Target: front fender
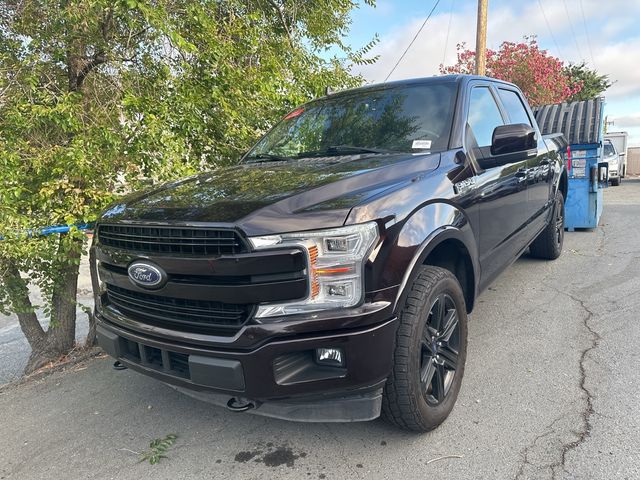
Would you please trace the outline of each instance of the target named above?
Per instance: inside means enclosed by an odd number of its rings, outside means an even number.
[[[380,279],[379,288],[386,288],[392,286],[400,286],[395,300],[394,311],[402,304],[410,286],[417,275],[420,268],[429,255],[439,245],[446,241],[453,241],[462,246],[467,251],[473,271],[472,290],[472,302],[477,292],[477,280],[479,276],[479,269],[477,248],[471,225],[463,211],[449,203],[439,201],[427,204],[413,212],[404,222],[396,224],[388,229],[385,241],[389,242],[388,248],[380,249],[389,253],[381,262],[375,262],[379,266],[371,273]]]

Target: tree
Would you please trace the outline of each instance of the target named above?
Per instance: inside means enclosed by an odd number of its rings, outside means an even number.
[[[565,74],[575,83],[580,83],[582,86],[581,90],[569,97],[568,101],[579,101],[591,99],[599,96],[607,90],[612,84],[608,75],[601,75],[595,70],[589,69],[584,62],[577,64],[571,64],[565,67]]]
[[[81,255],[87,246],[85,236],[73,227],[69,233],[46,237],[38,234],[40,227],[51,225],[75,225],[93,221],[99,212],[119,195],[140,187],[143,181],[161,181],[234,162],[273,121],[295,105],[324,92],[327,87],[337,89],[358,85],[363,80],[350,74],[350,65],[374,61],[367,56],[374,42],[352,51],[342,40],[349,27],[354,0],[325,0],[289,2],[282,0],[157,0],[152,2],[135,0],[3,0],[0,6],[0,236],[0,312],[15,312],[32,349],[26,373],[70,351],[75,341],[77,277]],[[33,304],[28,291],[35,284],[43,292],[43,305]],[[47,329],[41,326],[35,313],[39,307],[49,321]]]
[[[526,37],[522,43],[503,42],[497,51],[487,49],[487,62],[486,75],[495,78],[511,82],[517,85],[523,92],[531,106],[560,103],[577,94],[582,88],[582,79],[571,77],[567,72],[562,61],[548,54],[547,50],[540,50],[535,37]],[[446,67],[440,64],[440,72],[444,74],[464,73],[471,74],[475,71],[475,51],[465,49],[465,44],[458,44],[457,64]]]

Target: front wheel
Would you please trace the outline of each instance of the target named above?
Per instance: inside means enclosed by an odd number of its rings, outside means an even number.
[[[556,194],[553,210],[552,217],[547,226],[530,245],[530,253],[533,257],[550,260],[554,260],[558,258],[562,251],[564,236],[564,212],[564,195],[559,189]]]
[[[447,270],[438,267],[423,266],[411,287],[400,315],[400,323],[396,336],[393,368],[385,386],[383,400],[383,417],[402,429],[424,432],[434,429],[444,421],[452,410],[457,398],[465,368],[467,340],[467,316],[463,292],[455,276]]]

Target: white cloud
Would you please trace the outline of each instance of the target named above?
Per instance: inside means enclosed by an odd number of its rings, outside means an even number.
[[[637,123],[640,116],[640,34],[629,29],[640,16],[640,1],[616,0],[582,0],[589,38],[587,39],[578,0],[566,0],[575,38],[572,34],[563,2],[555,0],[540,0],[546,16],[546,22],[538,0],[514,6],[490,6],[488,28],[488,47],[496,50],[503,41],[521,41],[524,35],[537,35],[541,46],[564,61],[577,63],[586,60],[590,68],[596,68],[600,73],[607,74],[615,83],[604,95],[613,102],[607,106],[607,115],[616,118],[616,129],[629,129],[633,143],[640,143],[640,128]],[[475,48],[475,2],[471,2],[466,8],[453,14],[447,43],[447,28],[449,21],[449,12],[436,13],[428,22],[389,80],[438,75],[440,62],[451,66],[456,60],[456,44],[466,42],[468,48]],[[419,28],[425,17],[412,19],[405,24],[382,36],[373,53],[380,56],[379,61],[372,65],[359,67],[356,72],[361,74],[370,82],[382,82],[388,74]],[[620,32],[634,32],[625,39],[620,39]]]
[[[390,80],[434,75],[439,73],[438,66],[443,60],[449,17],[448,13],[435,15],[428,21],[424,29],[390,78]],[[356,71],[372,82],[379,82],[383,81],[424,21],[424,17],[414,19],[391,33],[382,37],[373,53],[381,56],[376,64],[359,67]],[[456,56],[456,43],[465,42],[469,43],[475,37],[475,32],[469,32],[466,26],[472,19],[471,14],[453,14],[445,64],[454,63]]]
[[[611,117],[609,120],[613,121],[616,128],[625,127],[629,128],[632,127],[640,127],[640,114],[636,115],[620,116]]]
[[[620,97],[632,95],[640,95],[640,69],[636,68],[640,60],[640,36],[623,41],[599,46],[594,52],[595,61],[599,72],[609,74],[611,80],[615,82],[613,86],[604,94],[608,97]]]
[[[606,2],[583,0],[585,16],[587,20],[590,40],[586,38],[584,25],[577,0],[567,2],[575,36],[572,35],[564,5],[561,1],[540,0],[545,12],[547,22],[537,1],[527,2],[526,6],[518,10],[510,7],[490,8],[488,27],[488,47],[496,50],[503,41],[521,41],[524,35],[538,35],[541,46],[568,63],[586,60],[590,67],[595,66],[599,72],[609,74],[615,84],[607,93],[608,97],[640,93],[640,69],[634,67],[640,62],[640,34],[618,42],[611,40],[611,36],[625,28],[629,19],[640,14],[640,2],[613,0]],[[456,43],[466,42],[468,48],[475,48],[475,8],[468,8],[453,15],[448,43],[446,43],[449,18],[448,12],[436,14],[429,21],[390,79],[398,79],[439,74],[439,63],[452,64],[456,59]],[[357,72],[363,74],[369,82],[382,82],[424,21],[423,17],[413,19],[382,37],[373,53],[381,56],[375,65],[358,67]],[[590,30],[595,22],[600,26],[597,30]]]

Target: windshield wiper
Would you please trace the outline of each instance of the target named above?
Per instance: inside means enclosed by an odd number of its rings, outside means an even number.
[[[245,159],[245,163],[261,163],[266,162],[287,161],[291,161],[292,159],[288,157],[271,154],[265,153],[261,153],[252,156]]]
[[[345,145],[333,145],[324,150],[301,152],[296,156],[300,157],[309,156],[336,155],[347,153],[380,153],[385,154],[400,153],[398,151],[368,147],[364,147]]]
[[[365,153],[398,153],[398,151],[391,150],[387,149],[382,149],[376,148],[364,147],[345,145],[335,145],[328,148],[329,151],[342,152]]]

